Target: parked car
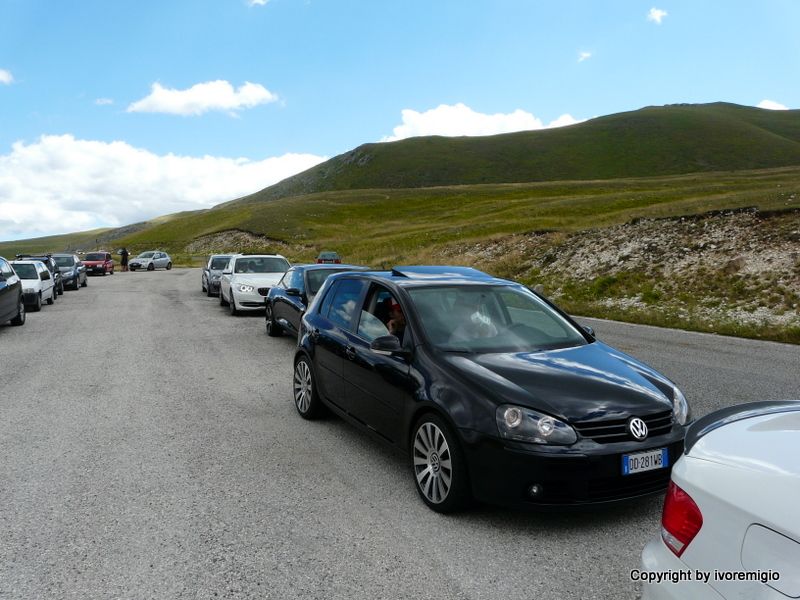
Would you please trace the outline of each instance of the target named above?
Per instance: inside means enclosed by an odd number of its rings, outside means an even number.
[[[38,260],[17,260],[10,263],[13,269],[22,281],[24,303],[34,312],[41,310],[43,300],[50,305],[54,304],[57,297],[57,292],[53,276],[45,264]]]
[[[110,252],[104,251],[96,251],[88,253],[83,257],[82,261],[85,265],[87,274],[97,274],[104,275],[107,273],[113,276],[114,272],[114,261]]]
[[[10,321],[12,325],[24,325],[26,318],[26,314],[23,293],[23,285],[21,280],[7,260],[0,256],[0,325]]]
[[[294,362],[293,393],[296,409],[303,418],[314,418],[326,407],[353,424],[408,453],[414,482],[421,498],[432,510],[451,513],[472,497],[491,503],[525,507],[576,506],[607,503],[663,492],[668,484],[671,464],[681,455],[689,408],[678,386],[650,367],[601,342],[547,300],[515,282],[499,279],[467,267],[398,267],[390,272],[350,272],[330,276],[303,317]]]
[[[228,254],[226,255],[219,254],[210,256],[207,263],[202,272],[201,279],[202,291],[206,293],[210,297],[219,293],[220,281],[222,273],[229,261],[232,255]]]
[[[240,311],[264,310],[265,306],[265,300],[271,287],[278,282],[291,265],[286,258],[280,255],[236,255],[231,257],[221,276],[219,297],[221,306],[229,306],[231,315],[235,315]]]
[[[61,274],[64,285],[72,287],[73,290],[79,290],[80,287],[86,287],[88,283],[87,279],[86,268],[78,256],[74,254],[60,253],[51,255]]]
[[[312,265],[293,265],[276,285],[270,289],[266,302],[265,316],[267,334],[273,337],[281,336],[284,330],[297,337],[300,326],[300,318],[328,276],[337,273],[351,271],[367,271],[368,267],[336,264],[314,264]]]
[[[800,598],[800,520],[797,515],[800,489],[800,401],[789,402],[759,402],[726,408],[699,419],[689,429],[684,453],[674,466],[663,510],[660,536],[648,543],[642,554],[643,570],[634,577],[643,581],[643,599],[685,599]],[[657,581],[658,573],[691,574],[678,581]]]
[[[157,268],[163,268],[170,271],[173,265],[170,257],[166,252],[158,251],[147,251],[141,253],[129,262],[129,270],[134,271],[141,269],[145,269],[149,271],[153,271]]]
[[[65,288],[63,279],[59,268],[51,254],[42,254],[38,255],[26,254],[16,254],[16,260],[37,260],[42,262],[49,270],[53,279],[58,295],[63,295]]]
[[[341,264],[341,259],[337,252],[331,251],[321,251],[316,260],[316,264]]]

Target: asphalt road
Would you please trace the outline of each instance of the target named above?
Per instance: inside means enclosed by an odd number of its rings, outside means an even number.
[[[309,423],[297,417],[291,400],[292,340],[267,338],[262,316],[233,317],[200,292],[199,270],[123,273],[89,280],[89,288],[69,292],[28,319],[26,326],[0,328],[0,598],[220,598],[473,599],[637,598],[639,586],[628,579],[645,542],[658,533],[661,499],[650,499],[610,510],[581,514],[529,514],[482,506],[456,516],[442,516],[428,510],[417,497],[405,459],[335,418]],[[591,320],[601,338],[660,369],[682,386],[697,416],[721,406],[758,399],[800,398],[800,348]]]

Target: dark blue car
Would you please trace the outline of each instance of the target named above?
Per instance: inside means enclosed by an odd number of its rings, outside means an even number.
[[[352,271],[366,271],[368,267],[338,264],[310,264],[306,265],[295,265],[286,272],[280,282],[271,288],[267,297],[265,314],[267,334],[273,337],[281,336],[284,331],[296,336],[299,330],[301,316],[328,276],[337,273]]]
[[[309,420],[327,409],[407,454],[415,484],[423,501],[435,511],[450,512],[462,507],[469,498],[517,507],[582,506],[618,501],[663,492],[669,481],[671,467],[682,451],[689,410],[684,396],[672,382],[648,366],[603,343],[544,298],[521,285],[464,267],[397,267],[390,272],[342,273],[329,277],[302,319],[294,363],[293,396],[299,415]]]

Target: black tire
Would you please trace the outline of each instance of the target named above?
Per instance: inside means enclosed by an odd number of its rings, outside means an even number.
[[[130,268],[129,266],[129,270],[133,272],[136,271],[136,267],[131,266]]]
[[[293,398],[296,410],[301,417],[307,420],[313,420],[318,418],[326,412],[324,406],[319,397],[312,365],[306,356],[302,355],[295,361],[295,368],[293,378]]]
[[[88,286],[88,276],[85,276],[83,283],[82,282],[81,287],[85,287],[84,288]]]
[[[214,295],[214,293],[212,291],[210,286],[207,286],[207,289],[205,290],[208,297],[213,297]]]
[[[207,288],[205,281],[206,280],[201,278],[201,290],[204,294],[205,293],[208,291]]]
[[[80,281],[80,277],[76,277],[74,281],[73,289],[74,291],[78,291],[79,290],[81,286]]]
[[[463,509],[470,499],[470,490],[465,459],[458,439],[444,419],[433,413],[427,413],[418,419],[411,432],[410,456],[413,479],[420,497],[427,506],[436,512],[451,513]]]
[[[169,262],[168,263],[166,266],[166,270],[171,270],[172,268],[172,264],[173,263]]]
[[[55,285],[51,291],[51,297],[46,300],[46,301],[48,305],[52,305],[54,304],[57,297],[57,293]]]
[[[266,330],[267,335],[271,337],[278,337],[282,336],[283,332],[282,327],[275,322],[273,318],[273,311],[271,306],[267,305],[265,312]]]
[[[232,291],[231,292],[229,303],[229,307],[230,315],[232,316],[236,316],[240,313],[239,312],[236,307],[235,301],[235,297]]]
[[[26,318],[26,312],[24,302],[20,297],[17,316],[11,320],[11,325],[16,326],[21,326],[25,324]]]
[[[41,310],[42,306],[42,299],[41,294],[40,292],[37,296],[36,302],[32,308],[32,312],[37,312]]]
[[[57,295],[63,295],[65,290],[65,286],[64,285],[63,280],[64,279],[60,280],[57,293],[59,294]]]
[[[149,271],[154,271],[155,269],[154,265],[152,262],[148,264],[147,269]]]

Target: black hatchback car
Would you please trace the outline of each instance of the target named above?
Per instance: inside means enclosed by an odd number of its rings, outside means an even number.
[[[266,326],[266,331],[269,336],[277,337],[286,331],[296,336],[299,330],[301,317],[328,276],[341,272],[352,271],[367,271],[367,267],[337,264],[310,264],[308,265],[295,265],[289,269],[275,286],[271,288],[267,297],[265,314]]]
[[[470,497],[493,503],[524,507],[583,506],[629,499],[663,491],[668,484],[672,464],[681,453],[690,410],[682,393],[671,381],[646,365],[598,341],[557,307],[522,285],[463,267],[398,267],[390,272],[343,273],[329,278],[303,317],[294,364],[293,391],[295,405],[302,418],[313,418],[326,408],[409,454],[415,484],[423,501],[435,511],[448,512],[461,508]]]
[[[21,280],[8,262],[4,258],[0,257],[0,325],[10,321],[12,325],[24,325],[26,318],[25,308],[22,284]]]

